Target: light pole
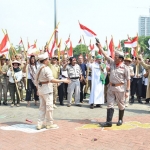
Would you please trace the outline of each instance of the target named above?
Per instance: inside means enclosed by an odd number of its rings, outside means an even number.
[[[54,0],[54,29],[56,29],[57,23],[57,0]],[[55,34],[54,38],[55,38],[57,44],[58,42],[58,32],[56,30]]]

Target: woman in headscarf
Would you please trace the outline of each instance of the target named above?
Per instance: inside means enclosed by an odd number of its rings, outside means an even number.
[[[13,107],[15,105],[15,103],[18,108],[20,106],[20,102],[19,93],[18,94],[19,90],[20,88],[21,90],[22,86],[20,82],[22,79],[22,72],[20,68],[18,67],[22,64],[18,61],[16,60],[12,62],[12,66],[14,66],[8,70],[7,75],[9,78],[9,85],[11,98],[13,102],[12,102],[11,106]],[[15,99],[15,93],[17,96],[17,104],[16,104]],[[18,86],[18,91],[17,89]],[[17,84],[17,88],[16,86]]]
[[[27,105],[29,108],[31,99],[32,91],[34,91],[34,94],[35,106],[37,106],[37,102],[39,99],[39,97],[37,95],[37,91],[34,81],[35,83],[35,77],[36,71],[39,65],[38,66],[34,55],[31,55],[30,59],[29,60],[29,64],[27,66],[27,73],[28,71],[27,76],[27,84],[26,97]]]

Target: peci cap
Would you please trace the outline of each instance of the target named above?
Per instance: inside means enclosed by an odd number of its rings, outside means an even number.
[[[47,52],[44,53],[37,56],[39,57],[37,59],[41,61],[45,59],[49,58],[49,56]]]

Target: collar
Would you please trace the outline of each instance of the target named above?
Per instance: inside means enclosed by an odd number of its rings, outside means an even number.
[[[118,63],[120,64],[116,64],[116,67],[118,67],[122,65],[124,63],[122,62]]]

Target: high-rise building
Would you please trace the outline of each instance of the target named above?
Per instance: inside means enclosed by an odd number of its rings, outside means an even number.
[[[140,16],[139,19],[139,36],[150,36],[150,7],[149,10],[149,16]]]

